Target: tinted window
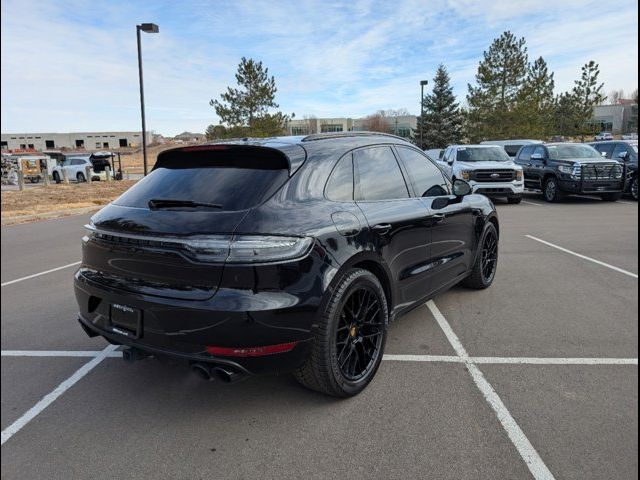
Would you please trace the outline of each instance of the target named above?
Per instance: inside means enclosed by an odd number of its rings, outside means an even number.
[[[368,201],[409,198],[409,194],[400,169],[391,149],[387,147],[378,147],[354,151],[354,162],[357,182],[356,187],[356,199]]]
[[[628,153],[627,145],[625,144],[617,143],[619,144],[616,144],[612,154],[611,158],[615,159],[619,159],[619,155],[622,153]]]
[[[532,154],[535,147],[531,146],[528,146],[523,148],[518,157],[518,160],[523,160],[527,161],[530,160]]]
[[[522,146],[523,145],[505,145],[504,148],[507,154],[511,157],[515,157]]]
[[[532,153],[532,154],[541,156],[541,158],[546,158],[546,152],[543,146],[538,146],[536,147],[535,147]]]
[[[353,200],[353,173],[352,156],[348,155],[341,159],[335,167],[330,176],[326,186],[325,193],[330,200],[339,201],[349,201]]]
[[[598,144],[594,145],[594,148],[598,151],[602,153],[605,153],[607,158],[611,158],[614,146],[614,145],[610,143],[606,143],[608,144]]]
[[[274,168],[264,159],[264,168],[260,168],[259,158],[245,160],[238,158],[226,162],[223,157],[210,161],[193,161],[188,158],[179,158],[172,162],[166,162],[160,167],[154,170],[116,200],[114,204],[131,207],[148,208],[149,200],[178,200],[218,204],[222,205],[222,211],[231,211],[242,210],[253,207],[265,200],[288,179],[288,170],[284,168]]]
[[[417,196],[428,197],[447,195],[446,183],[440,169],[436,166],[426,157],[413,149],[398,147],[399,155],[407,170]]]

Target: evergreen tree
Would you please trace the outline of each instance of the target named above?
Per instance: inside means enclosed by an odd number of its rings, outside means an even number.
[[[545,138],[553,133],[554,126],[553,117],[555,111],[554,86],[555,88],[554,74],[550,73],[545,60],[541,56],[528,67],[527,75],[517,98],[517,124],[522,136],[541,139]]]
[[[418,124],[413,133],[417,145],[420,141],[420,130],[422,130],[423,145],[418,145],[421,149],[432,148],[444,148],[452,144],[460,143],[463,137],[462,125],[463,119],[450,82],[450,77],[444,65],[440,64],[434,77],[432,93],[426,95],[423,101],[424,118],[418,116]]]
[[[582,67],[581,78],[575,81],[575,85],[572,91],[572,95],[574,99],[579,131],[577,133],[581,135],[593,133],[593,127],[589,126],[588,122],[593,116],[593,108],[597,105],[601,104],[605,98],[603,91],[604,84],[599,82],[598,78],[600,73],[599,66],[597,63],[591,60]]]
[[[514,127],[516,119],[514,107],[527,73],[528,63],[528,56],[524,38],[516,38],[511,32],[506,31],[498,38],[494,40],[488,51],[483,52],[483,59],[479,64],[475,86],[469,85],[467,99],[469,107],[468,132],[472,141],[477,141],[485,139],[508,138],[518,131]]]
[[[209,104],[214,108],[222,123],[228,126],[228,136],[268,136],[283,133],[285,124],[288,117],[280,112],[270,114],[269,110],[280,106],[274,101],[277,90],[274,77],[268,75],[268,68],[263,67],[262,62],[242,57],[235,76],[238,88],[228,87],[226,92],[220,95],[221,101],[212,99]]]

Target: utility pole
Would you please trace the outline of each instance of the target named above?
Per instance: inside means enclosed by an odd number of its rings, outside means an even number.
[[[428,83],[427,79],[420,81],[421,91],[421,99],[420,101],[421,105],[420,128],[420,150],[424,150],[423,136],[424,124],[424,88]]]

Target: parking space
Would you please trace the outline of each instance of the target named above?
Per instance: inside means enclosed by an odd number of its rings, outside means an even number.
[[[2,378],[3,478],[338,478],[540,478],[632,478],[637,476],[638,385],[638,279],[638,209],[636,203],[609,203],[579,198],[560,204],[545,204],[538,195],[528,195],[521,206],[497,203],[501,222],[501,255],[495,284],[485,292],[455,288],[390,325],[385,361],[373,383],[359,397],[339,401],[303,389],[289,376],[255,378],[230,386],[200,381],[181,366],[147,360],[130,365],[105,354],[97,359],[67,356],[82,351],[100,352],[108,345],[104,340],[87,338],[76,322],[70,267],[2,287]],[[2,283],[79,261],[81,228],[87,216],[2,228]],[[8,427],[89,361],[95,362],[9,437],[4,436]],[[17,356],[16,350],[47,351],[46,357]],[[576,256],[530,238],[535,237],[602,263]],[[42,254],[50,241],[58,258]],[[35,252],[35,264],[23,260],[30,251]]]

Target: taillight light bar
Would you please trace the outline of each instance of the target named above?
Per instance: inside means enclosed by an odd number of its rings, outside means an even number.
[[[274,345],[251,347],[229,347],[207,346],[206,351],[210,354],[218,356],[235,357],[257,357],[289,352],[299,343],[295,341],[286,343]]]

